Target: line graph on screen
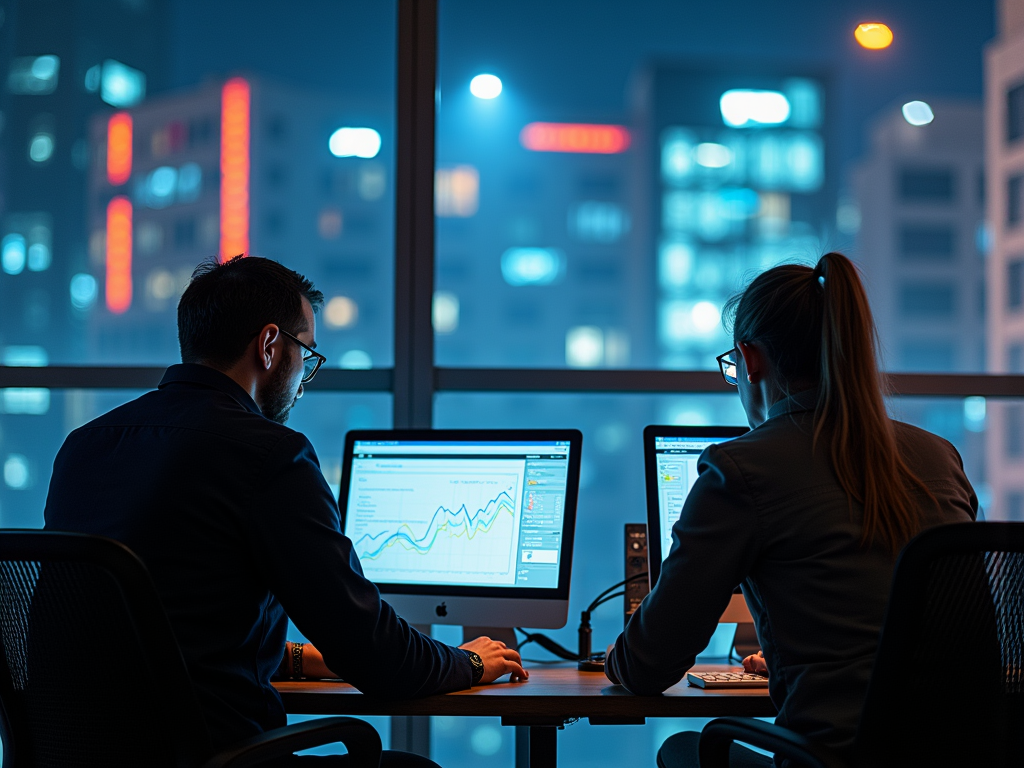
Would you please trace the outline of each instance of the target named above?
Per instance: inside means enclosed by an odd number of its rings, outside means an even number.
[[[522,477],[520,472],[496,473],[492,470],[486,474],[462,473],[453,478],[450,473],[404,471],[398,483],[393,476],[378,479],[368,475],[354,492],[354,525],[350,532],[359,558],[368,577],[383,581],[428,581],[444,575],[457,575],[459,579],[485,583],[514,583],[519,524]]]

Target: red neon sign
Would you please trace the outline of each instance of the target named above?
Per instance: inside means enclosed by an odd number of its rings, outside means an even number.
[[[133,123],[131,115],[125,112],[120,112],[111,116],[108,122],[107,145],[107,176],[110,184],[116,186],[122,185],[129,180],[132,171]]]
[[[114,198],[108,203],[107,212],[106,251],[106,303],[109,310],[116,314],[122,314],[129,309],[132,299],[132,204],[127,197],[119,196]]]
[[[231,78],[222,88],[221,162],[220,259],[223,262],[240,254],[247,254],[249,247],[250,202],[249,197],[250,165],[250,105],[251,93],[249,83],[242,78]]]
[[[520,133],[520,141],[523,147],[531,151],[612,154],[624,152],[630,145],[631,138],[628,130],[622,126],[612,125],[534,122],[525,126]]]

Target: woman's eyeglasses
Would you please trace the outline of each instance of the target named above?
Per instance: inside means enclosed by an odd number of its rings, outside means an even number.
[[[737,386],[737,349],[734,348],[726,352],[716,358],[725,381],[730,385]]]
[[[308,383],[315,375],[318,370],[326,361],[326,357],[318,353],[291,334],[279,328],[280,333],[293,341],[305,350],[309,354],[302,357],[304,367],[303,374],[302,383]]]

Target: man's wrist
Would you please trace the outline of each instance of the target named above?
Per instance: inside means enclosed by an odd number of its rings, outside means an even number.
[[[484,666],[481,657],[476,653],[466,649],[462,649],[464,653],[466,653],[472,666],[473,672],[471,685],[477,685],[483,677],[484,671]]]

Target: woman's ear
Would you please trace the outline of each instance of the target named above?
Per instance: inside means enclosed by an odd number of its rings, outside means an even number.
[[[766,367],[764,355],[759,347],[754,344],[745,342],[737,342],[737,347],[744,361],[748,381],[752,384],[756,383],[764,376]]]

